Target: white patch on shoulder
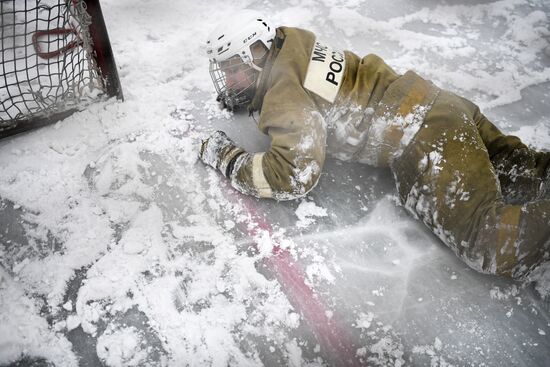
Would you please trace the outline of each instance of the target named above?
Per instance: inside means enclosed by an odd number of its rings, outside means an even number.
[[[324,43],[316,40],[312,51],[304,83],[304,88],[316,94],[330,103],[334,103],[340,88],[345,68],[345,56],[343,51],[336,50]]]

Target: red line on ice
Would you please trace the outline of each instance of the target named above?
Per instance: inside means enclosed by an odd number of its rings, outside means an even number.
[[[332,365],[345,366],[357,366],[362,365],[356,356],[354,345],[349,334],[336,323],[329,315],[328,310],[312,288],[306,284],[303,270],[296,264],[288,250],[275,246],[272,251],[272,255],[265,260],[266,264],[274,273],[291,303],[303,316],[315,335],[322,349],[331,359]],[[248,235],[253,238],[261,230],[267,231],[270,235],[273,233],[271,225],[259,215],[248,199],[244,199],[243,203],[252,220],[253,227],[247,227]]]

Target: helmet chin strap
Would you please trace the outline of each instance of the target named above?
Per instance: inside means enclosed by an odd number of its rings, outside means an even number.
[[[256,60],[262,64],[262,65],[265,64],[265,60],[268,53],[268,52],[266,49],[265,52],[259,57],[253,57],[251,63],[251,67],[257,71],[260,72],[263,70],[263,67],[258,66],[255,62]],[[251,52],[253,56],[254,55],[254,52],[251,48]]]
[[[264,69],[258,66],[252,61],[251,63],[251,67],[255,70],[259,72],[260,72]]]

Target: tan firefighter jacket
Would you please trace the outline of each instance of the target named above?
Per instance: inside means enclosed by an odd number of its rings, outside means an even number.
[[[327,153],[340,159],[391,168],[401,203],[412,215],[421,220],[448,246],[471,267],[482,272],[502,274],[516,278],[526,277],[536,266],[550,258],[550,152],[539,152],[529,148],[516,137],[504,135],[479,110],[475,104],[450,92],[441,90],[410,71],[400,77],[376,55],[369,55],[361,59],[355,54],[332,47],[305,30],[282,27],[277,30],[277,36],[259,80],[256,94],[249,109],[260,110],[259,129],[271,136],[271,147],[267,152],[249,153],[224,141],[228,138],[220,134],[216,138],[223,151],[206,155],[225,157],[216,166],[229,177],[236,188],[245,193],[280,200],[291,199],[304,195],[317,184]]]
[[[251,111],[260,110],[259,129],[271,137],[271,146],[268,151],[252,154],[246,153],[237,157],[230,178],[234,187],[240,191],[255,196],[286,200],[303,196],[315,186],[318,180],[327,154],[343,160],[361,162],[377,166],[386,166],[414,134],[430,104],[438,93],[438,89],[411,71],[402,76],[397,74],[376,55],[368,55],[362,59],[353,53],[335,48],[318,39],[310,31],[294,28],[282,27],[277,29],[277,35],[265,66],[259,78],[256,94],[249,108]]]

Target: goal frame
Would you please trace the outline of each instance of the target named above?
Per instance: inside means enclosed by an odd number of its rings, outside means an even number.
[[[87,13],[91,18],[91,23],[89,27],[89,32],[93,46],[93,56],[100,73],[104,86],[104,92],[106,97],[115,97],[120,100],[123,100],[123,93],[118,73],[107,30],[103,16],[99,0],[83,0],[86,6]],[[29,115],[29,117],[18,120],[14,127],[6,128],[0,131],[0,139],[48,125],[64,119],[81,109],[73,107],[64,111],[51,113],[41,116],[37,116]]]

